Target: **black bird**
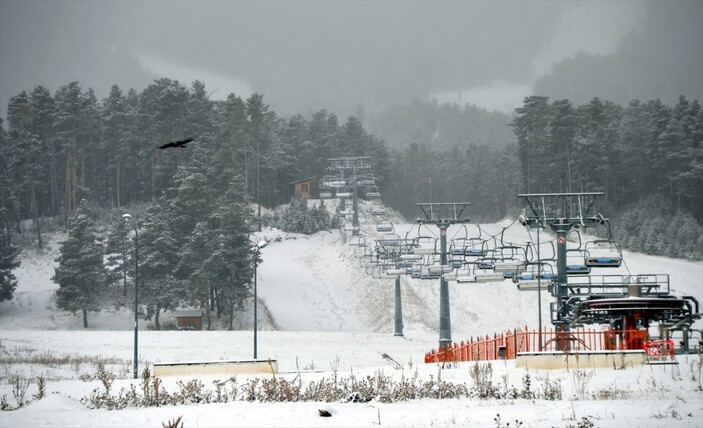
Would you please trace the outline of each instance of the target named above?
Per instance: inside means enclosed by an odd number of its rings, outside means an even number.
[[[160,149],[164,149],[174,147],[179,147],[183,148],[187,147],[185,145],[193,141],[195,139],[191,138],[189,138],[181,141],[171,142],[168,143],[158,147]]]

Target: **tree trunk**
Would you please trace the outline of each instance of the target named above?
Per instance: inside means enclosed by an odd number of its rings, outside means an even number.
[[[33,176],[30,181],[30,191],[31,203],[33,215],[33,220],[37,235],[38,242],[38,246],[40,249],[43,248],[43,244],[41,231],[41,227],[38,212],[36,193],[36,188],[34,178]]]
[[[88,328],[87,311],[86,309],[82,309],[83,322],[83,326],[84,328]]]
[[[120,158],[117,162],[116,173],[116,191],[115,189],[116,197],[116,205],[118,208],[121,207],[121,167],[122,163]]]
[[[160,305],[156,305],[155,308],[154,322],[154,326],[155,330],[159,331],[160,329],[160,309],[161,311]]]

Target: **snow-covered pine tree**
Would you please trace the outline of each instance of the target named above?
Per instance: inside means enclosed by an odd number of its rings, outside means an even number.
[[[59,257],[57,258],[58,266],[52,279],[60,286],[56,293],[58,308],[73,312],[81,311],[84,329],[88,327],[87,312],[100,310],[100,296],[105,284],[105,269],[103,263],[103,249],[93,220],[85,200],[82,200],[70,222],[68,230],[69,234],[68,238],[61,244]]]
[[[186,283],[173,275],[179,261],[178,246],[172,232],[171,213],[164,201],[156,201],[147,211],[146,218],[140,226],[139,241],[139,303],[147,306],[146,319],[154,318],[154,329],[160,329],[160,311],[175,309],[184,297]]]
[[[20,261],[16,259],[22,250],[18,247],[13,245],[11,241],[11,237],[8,226],[6,228],[6,210],[0,207],[0,301],[11,300],[15,289],[17,285],[17,281],[12,271],[20,266]]]
[[[132,245],[129,241],[129,236],[131,229],[127,223],[121,219],[113,223],[108,233],[105,249],[107,260],[107,276],[108,284],[119,284],[121,281],[123,288],[123,295],[127,297],[127,278],[131,269],[129,267],[132,253],[133,255]]]

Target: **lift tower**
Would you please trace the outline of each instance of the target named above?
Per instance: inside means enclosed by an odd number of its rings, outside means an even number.
[[[518,197],[524,200],[527,205],[526,213],[520,218],[520,222],[526,226],[541,228],[549,226],[556,235],[557,247],[557,278],[552,293],[556,298],[556,307],[552,314],[552,323],[556,326],[562,326],[565,330],[569,329],[568,317],[571,311],[568,305],[568,296],[566,248],[566,236],[573,227],[592,227],[605,223],[606,219],[600,214],[595,211],[594,205],[597,198],[603,195],[603,192],[590,192],[588,193],[553,193],[531,194],[519,194]]]
[[[328,164],[325,174],[321,180],[319,185],[321,189],[336,189],[339,194],[344,194],[352,197],[352,208],[353,212],[352,221],[352,231],[355,236],[359,234],[360,228],[358,214],[358,191],[360,187],[366,192],[367,198],[369,194],[376,194],[380,197],[371,167],[370,157],[362,156],[360,157],[341,157],[328,159]]]
[[[462,217],[464,209],[471,203],[467,202],[436,203],[416,203],[423,213],[425,218],[418,217],[417,222],[420,224],[435,224],[440,230],[440,250],[441,264],[442,268],[447,267],[447,270],[451,270],[447,265],[447,230],[450,225],[470,222],[469,217]],[[440,277],[440,316],[439,349],[444,349],[452,344],[451,335],[450,312],[448,283],[442,274]]]

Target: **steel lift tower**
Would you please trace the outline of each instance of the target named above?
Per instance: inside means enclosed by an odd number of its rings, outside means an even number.
[[[344,157],[328,159],[328,165],[326,169],[326,173],[320,181],[320,187],[325,189],[336,188],[338,191],[344,189],[344,195],[351,189],[352,204],[353,215],[352,222],[352,234],[356,236],[360,233],[360,228],[358,214],[358,187],[367,190],[365,195],[376,194],[379,192],[368,192],[369,189],[377,190],[375,179],[371,168],[370,157]]]
[[[557,276],[552,293],[556,298],[556,306],[552,312],[552,323],[556,326],[561,326],[565,331],[569,330],[568,316],[572,312],[568,302],[567,265],[567,254],[566,235],[575,227],[592,227],[604,224],[606,220],[603,216],[595,211],[594,202],[605,193],[602,192],[591,192],[587,193],[553,193],[531,194],[519,194],[518,197],[525,201],[527,205],[526,213],[520,217],[520,222],[526,226],[541,228],[549,227],[556,234],[557,248]]]
[[[435,203],[429,203],[416,203],[424,215],[424,218],[418,217],[417,222],[420,224],[433,224],[440,229],[440,254],[442,267],[447,266],[448,271],[452,270],[447,264],[447,229],[453,224],[470,223],[470,217],[463,217],[464,209],[471,203],[467,202]],[[440,277],[440,316],[439,349],[444,349],[452,344],[451,335],[450,310],[448,283],[443,274]]]

